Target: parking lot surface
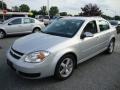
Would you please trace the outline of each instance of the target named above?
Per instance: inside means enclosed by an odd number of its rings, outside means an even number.
[[[0,50],[0,90],[120,90],[120,35],[117,36],[116,45],[115,50],[113,54],[109,55],[102,53],[91,59],[83,63],[79,64],[78,68],[76,69],[71,77],[64,81],[58,81],[53,78],[54,77],[43,78],[45,79],[31,80],[26,79],[19,77],[21,76],[16,75],[16,73],[10,69],[6,63],[6,52],[12,43],[18,38],[22,37],[23,35],[21,36],[11,36],[4,39],[1,39],[0,42],[1,49]]]

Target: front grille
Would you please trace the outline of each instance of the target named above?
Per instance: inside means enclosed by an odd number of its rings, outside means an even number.
[[[17,51],[12,48],[11,48],[15,53],[22,56],[23,55],[25,54],[22,53]]]
[[[24,54],[15,50],[12,48],[11,47],[10,54],[11,56],[16,59],[20,59]]]

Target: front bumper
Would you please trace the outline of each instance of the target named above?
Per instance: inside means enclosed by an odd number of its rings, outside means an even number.
[[[15,71],[20,75],[21,75],[26,78],[34,78],[32,79],[37,78],[41,78],[50,76],[54,75],[54,69],[52,69],[51,64],[52,63],[48,61],[50,60],[45,60],[44,62],[38,63],[28,63],[24,61],[24,58],[25,56],[22,57],[18,60],[14,58],[10,55],[9,51],[8,50],[7,57],[7,64]]]

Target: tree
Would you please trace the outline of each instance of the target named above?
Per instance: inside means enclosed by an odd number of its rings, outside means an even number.
[[[50,9],[49,14],[50,12],[50,16],[54,16],[59,13],[59,10],[57,6],[52,6]]]
[[[60,16],[67,16],[67,12],[60,12]]]
[[[5,2],[3,2],[3,8],[2,5],[2,1],[0,1],[0,9],[7,9],[7,6]]]
[[[47,15],[48,14],[47,11],[47,7],[46,6],[42,6],[40,11],[39,12],[40,15]]]
[[[101,15],[104,19],[108,20],[112,20],[113,18],[109,16],[105,15]]]
[[[116,20],[120,20],[120,16],[115,16],[114,19]]]
[[[31,13],[33,13],[32,17],[36,17],[34,16],[39,15],[39,11],[33,10],[31,10]]]
[[[13,6],[12,9],[12,11],[19,12],[19,7],[17,6]]]
[[[22,4],[19,8],[21,12],[29,12],[30,9],[28,5],[24,4]]]
[[[99,8],[96,4],[92,5],[93,4],[90,4],[86,5],[80,9],[82,9],[82,11],[81,15],[86,16],[101,16],[102,14],[101,10]]]

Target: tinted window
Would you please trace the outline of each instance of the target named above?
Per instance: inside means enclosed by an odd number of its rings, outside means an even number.
[[[21,24],[22,21],[20,17],[19,19],[16,19],[10,22],[12,24]]]
[[[60,36],[66,37],[70,37],[74,36],[79,29],[82,25],[84,21],[83,20],[69,19],[59,19],[55,20],[52,24],[48,25],[48,28],[47,26],[43,32],[44,33],[55,35]]]
[[[44,16],[44,19],[49,19],[49,16]]]
[[[93,34],[97,33],[97,26],[95,21],[92,21],[88,23],[84,29],[84,32],[91,32]]]
[[[114,26],[118,25],[118,22],[116,21],[110,21],[111,25],[115,25]]]
[[[109,29],[110,27],[108,22],[103,20],[99,20],[99,25],[100,31],[104,31]]]

